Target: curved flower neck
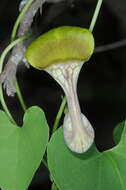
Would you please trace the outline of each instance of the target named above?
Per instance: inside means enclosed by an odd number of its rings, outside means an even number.
[[[68,62],[57,64],[52,65],[45,69],[44,70],[50,74],[60,85],[63,89],[65,93],[67,99],[68,109],[69,113],[65,115],[64,122],[64,138],[66,143],[71,150],[78,153],[82,153],[88,150],[92,144],[94,140],[94,131],[90,123],[87,119],[81,112],[78,99],[76,90],[77,86],[77,82],[80,71],[83,65],[83,61],[68,61]]]

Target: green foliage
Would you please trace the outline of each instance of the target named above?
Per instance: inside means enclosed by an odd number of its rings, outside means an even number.
[[[43,69],[53,64],[65,62],[73,60],[80,60],[87,61],[90,57],[92,54],[94,50],[94,39],[92,33],[87,29],[79,27],[66,26],[62,26],[51,30],[42,35],[33,41],[27,49],[26,52],[26,57],[29,63],[30,64],[34,67],[38,69]]]
[[[56,187],[55,183],[53,183],[51,189],[52,190],[58,190],[57,185]]]
[[[35,172],[39,166],[45,152],[47,143],[48,142],[49,132],[48,125],[46,121],[45,116],[43,112],[40,108],[34,106],[34,107],[29,108],[26,112],[24,116],[24,123],[22,127],[22,128],[15,125],[11,123],[6,115],[3,111],[0,111],[0,187],[4,190],[26,190]]]
[[[116,144],[118,144],[121,138],[121,135],[123,131],[125,124],[124,120],[123,122],[119,123],[115,128],[113,134],[113,138]]]
[[[70,151],[65,145],[62,130],[61,128],[55,132],[50,141],[48,147],[48,165],[52,176],[56,184],[60,190],[91,190],[95,188],[95,190],[104,190],[108,189],[121,190],[125,190],[126,184],[126,163],[125,165],[126,157],[126,125],[121,136],[121,139],[118,145],[111,149],[103,152],[102,153],[98,151],[94,144],[89,151],[83,154],[76,154]]]

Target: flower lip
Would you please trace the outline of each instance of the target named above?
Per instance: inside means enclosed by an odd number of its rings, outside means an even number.
[[[84,61],[88,60],[91,56],[94,50],[94,39],[92,33],[87,29],[86,29],[79,27],[67,26],[63,26],[51,30],[43,34],[32,42],[28,47],[26,51],[26,58],[29,63],[30,64],[34,67],[38,69],[43,69],[53,64],[57,64],[61,62],[66,62],[72,60],[84,60]]]

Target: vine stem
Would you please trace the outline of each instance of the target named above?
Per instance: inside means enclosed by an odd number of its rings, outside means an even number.
[[[65,95],[62,101],[58,112],[53,126],[52,131],[53,132],[55,132],[58,126],[63,113],[67,102],[66,103],[66,98]],[[95,10],[93,15],[89,29],[91,32],[92,32],[94,28],[99,14],[100,10],[103,0],[98,0]]]
[[[16,78],[15,84],[17,96],[21,105],[22,108],[24,112],[25,112],[27,108],[22,95],[19,85],[17,80]]]
[[[18,27],[20,23],[28,9],[30,7],[34,0],[29,0],[24,7],[18,17],[14,25],[11,36],[11,42],[15,39],[17,32]]]
[[[63,112],[65,108],[66,104],[67,100],[66,102],[66,97],[64,97],[61,104],[58,112],[54,123],[52,132],[56,132],[54,131],[56,130],[58,126]]]
[[[101,6],[103,2],[103,0],[98,0],[95,10],[93,15],[89,29],[91,32],[92,32],[94,28],[99,14]]]
[[[17,39],[8,45],[7,48],[6,47],[2,54],[0,58],[0,74],[2,71],[4,60],[9,51],[17,44],[20,42],[29,38],[29,34],[26,35],[22,37]],[[15,122],[11,114],[8,109],[4,99],[2,85],[0,85],[0,97],[1,103],[3,107],[3,108],[10,119],[14,124]]]
[[[33,2],[33,0],[29,0],[24,7],[18,17],[14,25],[11,36],[11,41],[12,43],[15,39],[19,25],[25,14],[30,6]],[[23,98],[19,85],[17,80],[17,78],[15,82],[16,86],[16,90],[17,96],[21,105],[21,106],[24,112],[25,110],[26,112],[26,106],[24,101]]]

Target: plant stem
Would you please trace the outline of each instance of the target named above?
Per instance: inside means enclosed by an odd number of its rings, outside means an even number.
[[[99,14],[100,10],[103,0],[98,0],[95,10],[93,15],[89,29],[91,32],[92,32],[94,28]]]
[[[58,126],[62,115],[66,105],[66,97],[64,96],[61,104],[58,112],[53,126],[52,132],[56,132],[54,131],[56,130]]]
[[[4,60],[9,51],[17,44],[22,41],[27,39],[29,36],[29,34],[28,34],[24,36],[20,38],[19,38],[8,45],[3,52],[0,58],[0,74],[2,71]],[[0,97],[1,103],[2,105],[4,110],[12,122],[15,123],[15,122],[9,111],[7,107],[3,96],[3,92],[2,85],[0,85]]]
[[[99,46],[95,48],[95,52],[93,53],[100,53],[108,51],[118,49],[116,48],[121,48],[125,46],[126,46],[126,38],[125,38],[123,39],[122,39],[118,41],[112,42],[114,43],[110,43],[103,45]]]
[[[16,77],[15,84],[17,86],[15,86],[18,99],[22,108],[25,113],[26,110],[26,105],[23,99],[23,97],[18,83],[17,79]]]
[[[14,25],[11,36],[11,42],[14,41],[14,40],[16,36],[19,25],[24,16],[31,4],[32,4],[33,0],[29,0],[26,4],[21,12],[18,17]],[[23,99],[23,97],[20,90],[20,87],[19,87],[17,79],[16,80],[16,90],[17,96],[21,105],[22,109],[25,111],[26,111],[26,107],[25,103]]]
[[[30,7],[34,0],[29,0],[24,7],[18,17],[14,25],[11,36],[11,41],[13,41],[15,39],[17,32],[18,27],[20,23],[28,9]]]
[[[26,111],[26,106],[24,102],[23,97],[21,93],[17,79],[16,80],[15,82],[17,95],[20,103],[24,112]]]
[[[0,98],[2,106],[4,110],[8,116],[12,123],[16,124],[16,123],[8,109],[4,99],[2,87],[0,84]]]

